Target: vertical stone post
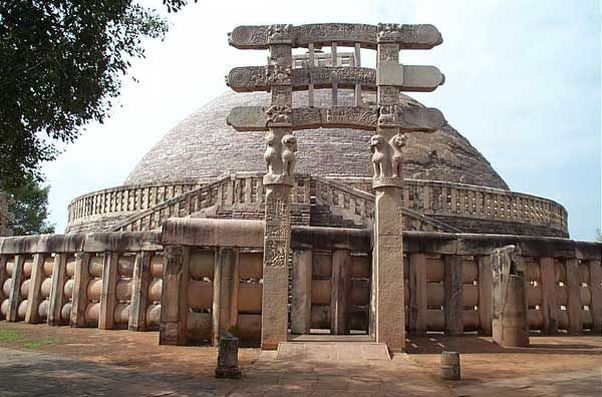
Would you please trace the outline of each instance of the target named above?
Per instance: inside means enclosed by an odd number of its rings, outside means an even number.
[[[311,316],[311,293],[312,271],[312,250],[295,250],[293,253],[292,297],[291,320],[291,333],[296,334],[309,334],[310,330]]]
[[[62,309],[65,302],[64,287],[66,280],[66,270],[67,254],[63,253],[57,253],[55,256],[54,265],[52,275],[52,281],[49,302],[49,307],[47,321],[48,325],[53,326],[58,326],[64,324],[61,314]]]
[[[267,146],[264,155],[267,165],[267,173],[262,180],[266,190],[265,199],[265,221],[264,244],[263,280],[262,328],[261,349],[276,349],[279,343],[287,340],[288,326],[288,293],[290,233],[290,192],[294,182],[293,174],[295,165],[296,139],[292,135],[292,87],[291,82],[292,54],[291,25],[272,25],[269,29],[270,63],[267,67],[268,80],[271,84],[272,101],[266,112],[269,130],[266,137]]]
[[[492,278],[491,257],[489,256],[482,255],[476,257],[478,265],[479,310],[480,322],[480,330],[482,334],[490,336],[492,333]]]
[[[427,295],[427,261],[426,254],[422,253],[412,253],[409,259],[409,278],[410,300],[408,307],[408,323],[410,332],[416,335],[422,335],[426,334],[427,328],[427,310],[428,306]]]
[[[70,327],[83,327],[86,325],[85,318],[85,311],[88,303],[87,296],[87,288],[90,277],[89,268],[90,254],[85,252],[76,253],[72,298],[72,306],[70,318]]]
[[[7,299],[9,299],[9,295],[5,295],[3,289],[4,284],[9,277],[8,273],[6,269],[6,265],[8,261],[8,255],[0,255],[0,305]],[[5,319],[1,312],[0,313],[0,320]]]
[[[566,284],[568,296],[568,302],[567,309],[569,320],[569,333],[572,335],[580,335],[582,332],[582,322],[581,313],[582,309],[581,300],[581,284],[579,280],[579,265],[577,259],[567,259],[565,264],[566,268]]]
[[[352,263],[351,252],[348,250],[334,250],[332,256],[332,278],[331,301],[331,331],[336,335],[344,335],[349,334],[350,329],[351,283],[351,269]]]
[[[444,298],[445,332],[448,336],[462,335],[464,329],[463,318],[463,298],[462,275],[462,267],[463,262],[461,257],[455,254],[443,255],[445,273],[444,280],[444,289],[445,293]]]
[[[600,260],[589,260],[589,269],[590,273],[589,286],[591,293],[591,301],[590,310],[592,314],[593,325],[592,330],[595,335],[599,335],[602,331],[602,268]]]
[[[187,325],[189,310],[187,297],[188,293],[189,275],[189,248],[178,245],[169,245],[164,247],[164,264],[163,273],[161,313],[159,345],[185,345],[188,339],[187,330]]]
[[[527,292],[526,271],[520,250],[514,246],[510,245],[496,250],[492,254],[492,274],[493,284],[492,293],[493,307],[492,338],[494,342],[503,347],[529,347],[529,328],[527,320],[528,305],[527,298]]]
[[[103,262],[102,281],[98,327],[100,329],[112,329],[114,325],[114,314],[116,303],[116,288],[119,252],[105,252]]]
[[[24,277],[24,273],[23,268],[25,259],[23,255],[16,255],[14,258],[14,264],[12,276],[12,282],[9,297],[9,307],[7,317],[7,321],[12,322],[18,321],[18,309],[21,302],[21,285],[23,281]]]
[[[374,330],[376,342],[386,343],[391,351],[402,351],[405,347],[405,320],[403,248],[402,235],[402,209],[401,190],[403,179],[401,172],[401,148],[404,144],[404,137],[401,133],[396,117],[399,106],[399,76],[400,72],[399,57],[399,31],[387,32],[380,24],[377,36],[377,100],[379,112],[378,124],[376,134],[371,138],[370,145],[373,153],[372,160],[374,168],[373,185],[375,192],[373,271],[375,292],[374,301],[375,309]]]
[[[541,257],[540,261],[542,288],[542,301],[541,310],[543,314],[544,325],[543,332],[546,335],[553,335],[557,333],[558,327],[558,312],[559,308],[557,304],[556,293],[556,286],[555,265],[553,257]]]
[[[236,325],[238,313],[238,292],[239,274],[238,267],[239,261],[238,250],[230,248],[220,248],[217,253],[217,259],[214,274],[213,296],[212,317],[213,324],[212,329],[212,337],[213,345],[217,346],[221,337],[225,335]]]
[[[132,281],[132,293],[128,324],[128,329],[131,331],[142,331],[146,329],[146,312],[148,300],[147,297],[149,284],[151,277],[150,268],[151,256],[152,256],[151,252],[145,251],[141,251],[136,256],[133,272]]]
[[[40,321],[38,308],[41,301],[41,286],[44,276],[44,271],[43,267],[44,263],[44,254],[38,254],[34,254],[28,295],[26,313],[25,318],[25,322],[31,324],[39,323]]]

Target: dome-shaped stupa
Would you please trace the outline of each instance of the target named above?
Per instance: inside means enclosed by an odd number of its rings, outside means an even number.
[[[243,171],[265,171],[265,164],[262,154],[265,146],[262,133],[247,132],[242,134],[226,124],[226,118],[231,109],[238,106],[268,105],[271,94],[259,93],[226,93],[205,105],[181,122],[161,139],[142,159],[125,181],[125,185],[147,183],[210,180],[225,174]],[[504,189],[509,188],[483,156],[461,135],[449,125],[434,133],[409,133],[404,160],[405,178],[455,182]],[[372,171],[370,159],[369,140],[371,132],[345,129],[315,129],[295,132],[298,139],[298,160],[296,168],[298,173],[329,177],[372,177]],[[316,106],[330,106],[330,90],[316,90],[315,95]],[[339,104],[353,104],[353,91],[343,90],[339,92]],[[298,103],[307,103],[307,93],[298,91],[293,99]],[[406,95],[402,100],[416,102]]]
[[[225,122],[230,110],[238,106],[263,106],[269,104],[269,93],[226,93],[202,107],[173,128],[143,157],[121,186],[90,193],[75,199],[70,204],[67,231],[151,230],[161,226],[162,221],[170,217],[204,217],[250,219],[262,219],[264,213],[262,175],[267,169],[262,155],[265,149],[264,134],[260,132],[237,132]],[[567,237],[566,212],[562,206],[550,200],[510,191],[507,185],[486,160],[463,136],[447,124],[435,133],[409,133],[403,161],[404,183],[403,196],[405,229],[450,232],[492,233]],[[293,224],[339,227],[365,227],[369,226],[374,200],[371,184],[372,168],[369,144],[371,132],[352,129],[332,128],[295,131],[298,142],[296,177],[291,210]],[[315,90],[315,106],[331,106],[331,91]],[[338,104],[353,105],[353,91],[339,89]],[[297,91],[293,97],[294,105],[304,106],[307,102],[307,93]],[[401,101],[423,106],[409,96],[401,95]],[[363,101],[368,104],[374,101],[374,94],[364,93]]]

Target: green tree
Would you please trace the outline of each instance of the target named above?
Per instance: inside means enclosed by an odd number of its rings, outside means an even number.
[[[14,235],[24,235],[54,233],[54,226],[47,223],[46,219],[48,215],[47,207],[49,186],[42,186],[39,181],[30,176],[26,178],[26,181],[9,192],[11,198],[9,206],[9,211],[13,214],[13,219],[9,226],[12,230]]]
[[[144,57],[143,40],[151,38],[163,38],[167,30],[167,23],[156,10],[141,5],[134,1],[106,0],[0,0],[0,165],[0,189],[11,191],[34,180],[41,182],[40,162],[54,160],[59,152],[57,143],[72,143],[80,134],[84,125],[91,121],[103,122],[112,104],[113,99],[119,95],[123,77],[127,72],[133,59]],[[162,0],[169,13],[180,10],[188,2],[184,0]]]

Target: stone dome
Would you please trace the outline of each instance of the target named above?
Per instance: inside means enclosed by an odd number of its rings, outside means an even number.
[[[225,123],[231,108],[238,106],[267,105],[270,99],[270,93],[240,93],[228,92],[202,107],[177,125],[160,140],[140,161],[125,181],[125,185],[207,180],[229,173],[248,171],[265,171],[265,165],[262,154],[264,150],[263,132],[237,132]],[[486,159],[461,135],[449,125],[434,133],[409,133],[404,162],[405,178],[454,182],[507,189],[507,185]],[[370,132],[346,129],[315,129],[294,132],[298,139],[298,153],[297,172],[328,177],[372,177],[369,144]],[[329,106],[331,99],[329,90],[315,90],[315,106]],[[340,90],[339,95],[339,104],[352,104],[353,98],[351,90]],[[294,93],[294,104],[307,103],[307,92]],[[417,102],[404,95],[402,100]],[[364,101],[374,99],[365,95]]]

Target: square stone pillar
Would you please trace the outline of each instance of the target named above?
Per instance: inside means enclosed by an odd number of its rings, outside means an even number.
[[[267,78],[271,84],[272,104],[266,111],[268,131],[266,135],[266,148],[264,155],[267,165],[267,172],[263,179],[265,189],[265,220],[264,243],[263,276],[262,328],[261,345],[262,349],[276,349],[279,343],[287,340],[288,328],[288,295],[290,232],[290,192],[294,182],[293,174],[295,165],[296,139],[292,134],[292,54],[291,25],[271,25],[268,32],[270,52],[269,64],[266,69]]]
[[[401,134],[398,118],[399,110],[399,86],[402,82],[403,75],[399,59],[399,31],[380,24],[377,36],[377,99],[379,115],[376,133],[371,139],[370,146],[373,154],[372,161],[374,170],[373,183],[375,196],[373,263],[374,290],[374,312],[373,331],[377,343],[386,343],[391,352],[399,352],[405,348],[405,313],[402,226],[403,221],[401,191],[403,180],[401,172],[401,149],[405,144],[405,135]]]

